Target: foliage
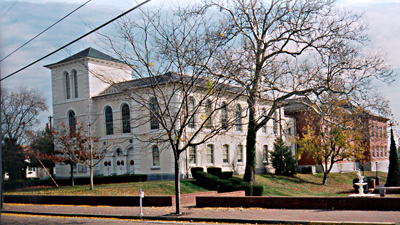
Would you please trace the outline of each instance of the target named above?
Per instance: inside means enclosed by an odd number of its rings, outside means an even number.
[[[366,129],[365,123],[363,126],[363,119],[365,115],[363,110],[355,107],[349,108],[346,101],[333,98],[329,95],[327,104],[320,106],[325,116],[319,117],[314,114],[312,115],[318,119],[309,120],[303,131],[302,136],[298,135],[297,139],[298,147],[298,156],[300,160],[302,153],[306,153],[313,158],[314,162],[318,165],[321,165],[324,175],[322,183],[326,184],[328,175],[333,167],[335,163],[345,160],[363,159],[363,154],[366,149],[364,138]]]
[[[24,161],[25,159],[25,155],[23,151],[23,147],[18,144],[17,145],[17,140],[9,138],[6,138],[3,145],[2,150],[3,150],[2,154],[2,164],[3,166],[2,171],[8,172],[10,181],[11,180],[17,180],[24,179],[25,177],[25,165]]]
[[[218,167],[208,167],[207,170],[208,173],[216,176],[219,176],[222,171],[222,169]]]
[[[275,139],[274,146],[274,150],[271,154],[271,159],[272,165],[275,169],[275,174],[280,175],[287,175],[287,176],[296,174],[297,170],[296,161],[289,147],[285,145],[282,138],[280,137],[279,137]]]
[[[15,91],[7,91],[4,89],[2,89],[1,108],[1,119],[2,139],[9,138],[16,141],[15,144],[20,144],[24,142],[29,133],[33,132],[33,131],[39,123],[38,116],[41,113],[48,110],[48,108],[46,104],[46,100],[38,91],[24,87],[21,87]]]
[[[191,170],[192,177],[195,179],[197,179],[197,173],[200,172],[204,172],[204,169],[201,167],[192,167]]]
[[[392,186],[400,186],[400,163],[397,150],[396,145],[393,134],[393,130],[391,128],[391,140],[389,156],[389,166],[387,180],[385,186],[389,187]]]
[[[215,1],[205,1],[196,12],[206,14],[207,10],[219,19],[220,28],[224,29],[223,36],[229,40],[206,68],[212,74],[217,77],[223,77],[231,82],[239,85],[246,90],[245,96],[248,104],[248,118],[246,146],[246,167],[244,177],[245,181],[254,182],[257,131],[273,118],[274,113],[289,100],[294,100],[299,97],[305,97],[314,103],[318,101],[321,94],[327,92],[341,93],[355,96],[354,100],[358,102],[368,101],[373,104],[386,102],[380,100],[376,101],[376,92],[370,84],[372,80],[376,78],[386,81],[392,79],[392,73],[382,56],[372,53],[365,53],[363,48],[366,43],[366,27],[362,22],[362,17],[354,13],[341,11],[336,6],[335,1],[327,0],[320,1],[314,0],[296,1],[292,0],[262,1],[238,0],[230,1],[219,0]],[[258,106],[266,98],[271,106],[262,117],[257,111]]]

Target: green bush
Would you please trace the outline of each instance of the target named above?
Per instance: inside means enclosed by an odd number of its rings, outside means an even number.
[[[201,167],[192,167],[191,170],[192,177],[195,179],[197,179],[197,174],[195,173],[200,172],[204,172],[203,168]]]
[[[226,192],[230,192],[237,191],[238,189],[237,185],[231,184],[227,184],[229,185],[224,185],[219,187],[218,192],[221,193]]]
[[[207,173],[212,174],[218,176],[219,176],[219,175],[222,171],[222,169],[218,167],[208,167],[207,169]]]
[[[245,191],[245,195],[248,196],[252,196],[253,194],[253,186],[249,184],[243,184],[238,186],[238,190],[243,190]]]
[[[225,172],[221,172],[219,175],[220,179],[224,179],[225,180],[231,178],[233,176],[233,172],[232,171],[229,171]]]
[[[261,185],[253,185],[253,192],[252,196],[262,196],[263,194],[263,186]]]
[[[234,184],[239,185],[244,181],[240,178],[234,177],[228,179]]]

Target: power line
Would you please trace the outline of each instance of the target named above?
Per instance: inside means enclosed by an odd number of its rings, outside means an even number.
[[[2,59],[0,61],[1,62],[5,59],[7,58],[29,43],[36,38],[54,26],[72,14],[91,1],[92,0],[89,0],[83,4],[57,21],[53,24],[41,32],[25,43],[9,54]]]
[[[137,5],[124,13],[123,13],[107,22],[100,26],[87,33],[72,41],[65,45],[50,53],[20,69],[0,79],[0,81],[2,81],[8,78],[25,69],[48,57],[65,48],[83,38],[93,33],[107,25],[112,22],[118,19],[145,4],[151,1],[152,0],[147,0]]]
[[[0,21],[14,6],[19,2],[17,1],[19,0],[15,1],[11,7],[0,17]]]

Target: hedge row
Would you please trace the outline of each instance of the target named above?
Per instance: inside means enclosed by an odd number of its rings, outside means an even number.
[[[130,175],[103,176],[95,177],[94,178],[93,182],[96,184],[120,183],[134,182],[138,182],[142,181],[143,182],[147,180],[147,175],[143,174],[132,174]],[[43,180],[36,179],[30,180],[8,181],[4,181],[5,190],[11,190],[19,188],[39,186],[55,186],[54,182],[50,179]],[[74,179],[74,185],[83,185],[90,184],[90,177],[79,177]],[[61,178],[59,179],[55,179],[56,183],[60,186],[71,186],[71,178]]]
[[[259,185],[251,185],[250,183],[246,182],[239,178],[233,177],[232,178],[233,172],[221,172],[220,168],[211,167],[212,169],[207,168],[207,173],[205,173],[201,167],[201,171],[198,166],[192,169],[192,175],[196,180],[196,184],[211,190],[216,190],[221,193],[222,192],[229,192],[241,190],[245,190],[246,196],[262,196],[263,190],[263,186]]]

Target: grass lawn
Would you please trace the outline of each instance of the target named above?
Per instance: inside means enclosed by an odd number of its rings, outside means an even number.
[[[353,179],[357,177],[356,172],[348,173],[332,173],[328,175],[328,180],[327,185],[321,185],[323,174],[298,174],[292,177],[281,176],[265,174],[256,174],[256,184],[263,185],[264,189],[263,196],[346,196],[354,191],[352,184]],[[89,191],[89,185],[80,185],[73,187],[68,186],[58,187],[44,187],[26,188],[13,191],[4,192],[4,194],[24,194],[47,195],[138,195],[140,187],[145,193],[145,195],[174,195],[174,181],[170,180],[166,181],[152,181],[129,183],[95,185],[94,191]],[[209,190],[196,186],[192,180],[181,180],[181,194],[209,191]],[[380,179],[380,184],[384,184],[388,173],[378,172]],[[364,177],[375,176],[375,172],[368,172],[364,173]]]

